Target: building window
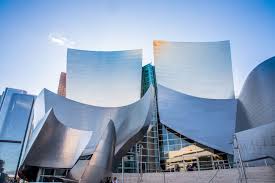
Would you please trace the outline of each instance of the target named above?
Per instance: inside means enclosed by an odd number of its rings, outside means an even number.
[[[69,169],[61,169],[45,168],[40,168],[39,171],[37,180],[40,182],[62,182],[62,178],[65,178],[67,175],[69,171]]]

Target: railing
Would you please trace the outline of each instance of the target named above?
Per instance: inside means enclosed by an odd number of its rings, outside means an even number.
[[[236,162],[237,167],[239,171],[239,179],[241,183],[243,179],[246,183],[247,183],[247,179],[248,179],[245,168],[248,167],[249,167],[249,162],[253,162],[261,160],[264,160],[265,167],[266,166],[268,166],[266,159],[271,159],[274,163],[275,165],[275,158],[270,156],[264,156],[257,158],[255,158],[247,160],[243,160],[241,154],[241,149],[236,135],[234,135],[234,139],[235,141],[234,145],[237,145],[233,148],[237,151],[238,159]],[[271,167],[274,169],[274,168],[272,165]],[[246,163],[246,167],[245,164],[244,163]]]
[[[221,169],[230,169],[234,168],[234,162],[230,162],[222,160],[217,160],[215,161],[199,161],[203,163],[204,163],[208,162],[210,165],[214,165],[213,164],[215,165],[210,167],[212,168],[205,168],[205,169],[201,167],[200,169],[192,170],[193,171],[198,171],[198,172],[206,170],[216,170],[215,174],[210,178],[209,183],[213,182],[214,179],[218,173]],[[168,174],[173,172],[177,172],[177,171],[173,170],[162,170],[160,167],[158,170],[153,173],[160,173],[163,175],[163,183],[167,183],[166,176],[166,174]],[[137,181],[138,183],[143,182],[143,181],[142,177],[144,173],[140,173],[142,172],[138,173],[138,177]],[[189,172],[187,171],[180,171],[182,172],[178,172],[179,173]],[[194,162],[196,162],[195,160]],[[152,173],[154,172],[150,172]]]
[[[233,136],[234,140],[235,143],[233,145],[235,150],[236,148],[238,156],[238,160],[236,161],[239,174],[239,180],[241,183],[243,179],[246,183],[247,183],[247,177],[245,168],[243,164],[242,158],[240,150],[240,146],[238,142],[237,136],[235,135]]]
[[[275,158],[270,156],[263,156],[261,157],[247,160],[245,160],[242,162],[248,163],[249,162],[253,162],[261,160],[265,160],[269,159],[273,161],[274,161],[275,164]],[[267,167],[267,163],[265,161],[265,163]]]
[[[208,183],[214,182],[215,179],[221,170],[230,169],[237,169],[239,175],[238,182],[247,182],[249,178],[245,173],[245,177],[243,173],[244,172],[240,172],[240,169],[244,169],[248,167],[252,167],[254,166],[249,166],[249,164],[247,163],[261,160],[272,159],[275,163],[275,159],[273,157],[267,156],[262,156],[264,157],[242,161],[243,165],[243,167],[242,168],[239,161],[235,162],[224,161],[222,160],[210,161],[203,161],[203,163],[207,163],[208,162],[209,166],[210,164],[214,165],[212,164],[216,165],[211,167],[205,168],[205,169],[201,167],[200,169],[193,170],[191,171],[203,172],[206,170],[216,170],[213,174],[209,179]],[[168,183],[167,175],[173,172],[178,172],[174,170],[163,170],[159,168],[160,169],[154,172],[157,173],[161,173],[163,178],[161,182],[166,183]],[[143,182],[143,178],[144,172],[143,173],[139,172],[141,173],[137,174],[138,178],[137,181],[138,183]],[[264,160],[262,166],[269,166]],[[187,171],[181,171],[180,173],[189,172]]]
[[[165,166],[166,169],[164,170],[160,168],[151,169],[145,168],[150,166],[150,162],[142,162],[142,158],[143,156],[142,151],[143,147],[139,146],[137,154],[137,159],[138,161],[136,166],[137,168],[137,172],[136,176],[137,180],[136,182],[142,182],[146,172],[147,173],[161,173],[163,176],[163,182],[165,183],[169,178],[166,176],[168,172],[175,172],[179,171],[175,166],[175,165],[179,166],[181,172],[196,171],[213,170],[217,170],[212,172],[214,174],[209,179],[209,183],[214,181],[217,176],[222,169],[230,169],[235,168],[234,173],[237,170],[239,177],[235,176],[238,178],[238,182],[243,182],[247,183],[248,178],[246,172],[246,167],[250,167],[253,166],[252,162],[263,160],[263,164],[257,166],[269,166],[267,160],[269,159],[275,162],[275,158],[270,156],[265,156],[258,158],[246,160],[242,159],[241,148],[237,138],[234,134],[234,144],[233,142],[235,153],[235,162],[227,160],[217,160],[215,154],[210,155],[212,160],[202,161],[201,158],[202,154],[195,152],[193,160],[185,161],[185,155],[181,155],[171,160],[166,161]],[[196,164],[197,166],[191,170],[188,170],[186,167],[191,164]],[[122,182],[124,183],[124,172],[122,175]],[[223,157],[223,154],[216,154],[222,157]],[[274,169],[275,167],[270,166]],[[156,162],[151,162],[154,163]]]
[[[146,183],[149,179],[151,182],[166,183],[174,183],[175,177],[184,178],[186,175],[186,180],[192,180],[191,182],[195,182],[199,180],[202,181],[212,183],[220,180],[224,178],[231,180],[229,176],[232,176],[232,181],[236,182],[240,182],[244,183],[254,179],[258,181],[264,180],[266,178],[262,177],[255,176],[251,172],[257,171],[257,168],[252,168],[259,166],[263,167],[264,166],[270,167],[274,162],[266,163],[265,164],[265,160],[269,159],[275,162],[273,157],[267,156],[262,157],[243,161],[243,165],[246,169],[247,175],[246,180],[241,176],[239,171],[240,167],[240,162],[225,161],[214,161],[213,165],[216,162],[216,166],[214,166],[208,171],[205,169],[197,169],[190,172],[182,169],[178,172],[174,170],[163,170],[159,168],[158,170],[150,172],[134,173],[128,173],[124,175],[125,179],[124,183],[134,183],[132,182],[139,183],[143,182]],[[115,176],[119,178],[120,182],[122,179],[121,174],[117,173]],[[259,161],[260,164],[256,166],[251,162]],[[211,164],[210,160],[207,164]],[[271,169],[264,169],[269,171]],[[194,178],[193,181],[191,178]],[[271,178],[266,179],[268,180]]]

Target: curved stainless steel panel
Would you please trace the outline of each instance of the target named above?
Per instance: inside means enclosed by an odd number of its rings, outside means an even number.
[[[45,89],[40,93],[35,102],[33,112],[33,128],[27,150],[23,165],[58,168],[71,168],[76,161],[76,158],[80,156],[89,155],[93,154],[100,141],[101,137],[109,123],[111,119],[115,127],[116,137],[115,156],[123,156],[124,151],[121,151],[138,141],[135,137],[139,136],[143,136],[151,121],[154,97],[154,88],[151,86],[143,97],[143,98],[136,102],[127,106],[117,107],[98,107],[79,103],[53,93]],[[92,131],[93,133],[91,138],[85,131]],[[84,141],[80,143],[81,147],[73,146],[80,141]],[[69,148],[78,149],[70,153]],[[37,157],[38,151],[42,156]],[[87,144],[85,148],[83,148],[84,144]]]
[[[113,162],[114,153],[116,141],[116,134],[114,124],[111,120],[103,134],[99,143],[97,146],[95,151],[91,159],[85,169],[81,178],[79,182],[82,183],[98,182],[98,183],[103,180],[103,178],[107,177],[111,177],[112,162]]]
[[[67,56],[67,82],[66,91],[67,97],[76,101],[97,106],[112,107],[116,107],[130,104],[139,100],[140,99],[142,64],[142,49],[135,50],[113,51],[88,51],[84,50],[68,49]]]
[[[259,65],[251,72],[246,80],[239,97],[238,107],[237,118],[236,132],[260,126],[266,124],[270,123],[275,122],[275,57],[272,57]]]
[[[233,154],[232,144],[233,140],[233,136],[235,127],[236,105],[236,99],[209,99],[199,98],[191,96],[172,90],[161,85],[158,85],[158,102],[159,114],[161,123],[191,139],[209,147],[231,154]]]
[[[161,85],[182,93],[198,97],[214,99],[230,99],[234,98],[234,91],[232,67],[231,60],[230,45],[230,41],[208,42],[180,42],[158,41],[154,41],[154,60],[156,71],[157,82]]]
[[[42,121],[40,127],[39,125],[33,133],[32,139],[27,151],[28,151],[24,160],[23,164],[30,166],[46,167],[65,168],[71,168],[75,163],[85,148],[90,139],[92,135],[92,131],[86,131],[74,129],[70,128],[59,122],[59,120],[55,116],[52,108],[45,116],[44,121]]]
[[[243,161],[260,158],[268,156],[275,158],[275,136],[274,138],[275,130],[275,122],[274,122],[264,125],[251,129],[243,131],[236,133],[236,138],[237,136],[239,146]],[[270,160],[271,159],[266,159],[268,165],[273,164],[275,164],[275,162]],[[264,163],[262,159],[261,162],[254,162],[254,165],[255,164],[260,163],[262,166]],[[253,162],[249,162],[250,166],[253,164]],[[237,155],[238,155],[236,151],[235,153]]]

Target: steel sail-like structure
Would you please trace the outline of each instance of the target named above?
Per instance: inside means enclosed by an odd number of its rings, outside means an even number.
[[[235,144],[240,147],[241,151],[242,158],[244,161],[248,161],[252,159],[263,158],[267,157],[266,162],[268,164],[274,164],[275,154],[275,84],[275,56],[266,60],[253,69],[248,76],[241,91],[238,101],[237,119],[236,126],[236,136],[238,144]],[[254,165],[260,164],[262,160],[260,160],[252,163],[256,164]]]
[[[143,137],[149,127],[154,109],[155,91],[153,86],[150,87],[142,98],[140,98],[141,82],[141,64],[142,54],[141,50],[113,51],[109,52],[89,51],[68,49],[68,61],[66,78],[63,80],[66,92],[66,97],[58,95],[46,89],[43,90],[37,97],[33,106],[31,126],[29,129],[29,135],[23,151],[24,156],[21,161],[21,165],[19,175],[26,180],[36,181],[38,171],[44,168],[61,169],[69,170],[65,177],[62,177],[62,181],[93,182],[100,182],[105,178],[111,176],[113,162],[117,162],[126,154],[129,149]],[[109,77],[106,73],[110,73]],[[53,176],[52,179],[57,178]]]
[[[240,161],[235,158],[240,156],[245,161],[266,158],[275,158],[274,138],[275,128],[275,57],[268,59],[254,68],[247,78],[238,98],[235,99],[229,41],[209,42],[182,42],[154,41],[154,58],[155,66],[150,65],[150,71],[142,68],[142,50],[112,51],[91,51],[68,49],[67,60],[67,72],[62,74],[58,95],[44,88],[37,96],[28,95],[25,91],[8,88],[0,97],[0,158],[10,164],[6,169],[12,174],[30,182],[36,181],[43,182],[59,181],[63,182],[98,183],[111,177],[122,158],[134,162],[131,170],[146,172],[146,166],[153,162],[154,171],[162,170],[167,171],[188,171],[186,164],[191,165],[200,170],[210,170],[218,162]],[[275,164],[271,160],[265,163]],[[129,156],[124,156],[128,153],[134,153]],[[233,147],[238,147],[237,152]]]
[[[229,154],[233,154],[232,143],[232,139],[235,128],[236,113],[237,103],[234,95],[233,78],[230,53],[230,46],[229,41],[211,42],[180,42],[154,41],[154,51],[156,70],[156,74],[158,85],[158,105],[160,121],[161,123],[186,137],[206,146]],[[219,125],[219,130],[216,129]]]
[[[35,102],[33,110],[33,127],[32,132],[28,140],[29,142],[25,150],[25,156],[22,162],[21,171],[21,176],[31,180],[34,178],[27,174],[31,168],[40,167],[63,168],[72,169],[72,172],[79,172],[79,176],[75,173],[70,174],[70,178],[79,178],[85,182],[90,182],[96,178],[101,180],[104,176],[109,175],[113,159],[120,159],[127,151],[134,144],[144,135],[150,123],[154,97],[154,90],[151,86],[146,95],[138,101],[129,105],[120,107],[98,107],[80,103],[58,95],[45,89],[39,94]],[[89,175],[85,172],[97,169],[96,167],[101,167],[101,174],[93,174],[94,176]],[[110,159],[112,160],[105,162],[97,159]]]

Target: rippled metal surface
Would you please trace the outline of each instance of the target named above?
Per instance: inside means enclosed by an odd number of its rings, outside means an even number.
[[[236,105],[237,103],[235,99],[207,99],[195,97],[178,92],[175,91],[160,85],[158,85],[158,104],[160,120],[163,124],[183,135],[202,144],[215,149],[231,154],[233,154],[233,150],[232,146],[233,138],[235,127]]]
[[[260,126],[266,124],[270,123],[275,122],[275,57],[272,57],[259,65],[251,72],[246,80],[239,97],[237,119],[236,132]]]

